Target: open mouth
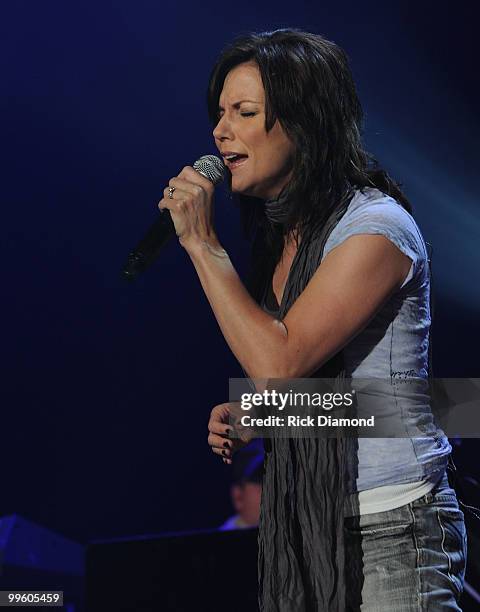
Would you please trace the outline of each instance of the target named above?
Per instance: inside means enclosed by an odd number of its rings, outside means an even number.
[[[234,154],[226,156],[225,157],[225,162],[227,166],[230,170],[235,168],[245,162],[248,157],[248,155],[240,154]]]

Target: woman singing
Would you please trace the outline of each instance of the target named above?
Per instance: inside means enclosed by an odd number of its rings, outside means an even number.
[[[207,95],[215,143],[226,165],[232,193],[238,197],[252,244],[252,276],[248,291],[241,282],[213,226],[213,185],[189,166],[171,180],[158,207],[170,209],[179,240],[190,257],[228,345],[250,378],[376,378],[394,383],[400,379],[427,379],[429,372],[430,289],[429,264],[424,241],[411,213],[411,207],[398,186],[363,149],[360,137],[362,113],[345,53],[337,45],[317,35],[289,29],[241,37],[222,53],[212,72]],[[466,539],[463,517],[445,471],[451,448],[442,430],[436,430],[426,398],[408,393],[408,388],[390,398],[405,428],[427,423],[432,435],[416,438],[358,438],[354,457],[345,438],[266,439],[266,449],[259,535],[259,604],[262,611],[307,612],[457,610],[463,586]],[[208,440],[214,452],[231,464],[233,453],[243,442],[229,436],[229,404],[222,404],[211,411]],[[344,474],[354,459],[356,464],[353,481]]]

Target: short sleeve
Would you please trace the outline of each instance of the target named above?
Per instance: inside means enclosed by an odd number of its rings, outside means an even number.
[[[383,235],[388,239],[403,253],[409,257],[412,262],[410,269],[400,288],[404,287],[408,282],[419,275],[420,271],[424,269],[427,256],[425,244],[419,229],[412,216],[399,204],[393,199],[376,190],[370,190],[379,194],[378,198],[367,197],[359,191],[346,212],[337,225],[332,231],[326,243],[322,259],[333,249],[353,235],[366,234]]]

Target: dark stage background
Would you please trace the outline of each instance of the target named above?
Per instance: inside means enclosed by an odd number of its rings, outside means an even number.
[[[218,526],[231,512],[228,491],[230,469],[208,450],[206,425],[211,407],[228,399],[228,378],[242,373],[223,340],[187,255],[173,242],[154,267],[131,286],[119,276],[127,254],[158,214],[156,204],[169,178],[204,153],[216,153],[206,112],[205,92],[210,69],[221,48],[237,33],[291,26],[311,30],[336,41],[348,51],[366,115],[365,137],[369,148],[403,185],[427,240],[433,244],[436,305],[434,362],[437,376],[478,376],[479,219],[476,207],[478,127],[476,85],[476,22],[462,3],[432,2],[245,2],[240,3],[124,1],[97,2],[17,1],[1,3],[1,179],[3,242],[2,390],[0,516],[14,512],[83,543],[96,538]],[[245,270],[247,254],[238,223],[238,211],[220,187],[216,207],[218,234],[240,271]],[[479,458],[470,440],[472,462]]]

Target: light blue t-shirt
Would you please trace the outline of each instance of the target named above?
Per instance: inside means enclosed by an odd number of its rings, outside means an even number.
[[[408,431],[428,431],[429,435],[420,437],[376,438],[358,438],[358,473],[349,486],[351,493],[386,485],[418,482],[445,468],[451,447],[445,434],[436,427],[432,417],[428,395],[409,393],[407,384],[398,391],[401,380],[428,378],[428,364],[429,331],[431,322],[429,302],[430,280],[427,250],[419,228],[410,214],[392,198],[372,187],[357,191],[344,215],[332,231],[326,243],[323,257],[349,237],[360,234],[379,234],[386,237],[411,259],[412,263],[408,274],[400,289],[393,295],[368,324],[343,350],[346,375],[354,379],[380,379],[390,382],[392,391],[388,400]]]

